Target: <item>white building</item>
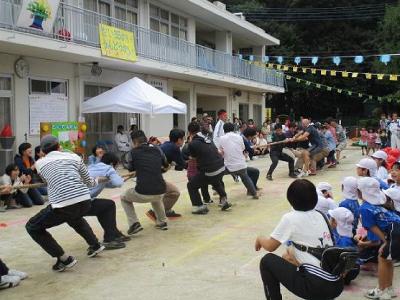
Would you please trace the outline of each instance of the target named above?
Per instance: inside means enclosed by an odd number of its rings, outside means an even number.
[[[245,48],[246,53],[262,57],[267,45],[276,45],[280,42],[260,28],[227,11],[222,3],[203,0],[66,0],[60,3],[52,35],[16,26],[22,0],[0,0],[0,129],[6,123],[11,123],[16,136],[16,146],[26,138],[35,145],[39,143],[37,117],[52,111],[52,101],[65,100],[67,113],[54,110],[54,114],[65,115],[70,122],[84,117],[89,126],[90,143],[97,139],[112,139],[117,125],[122,124],[127,128],[135,120],[148,135],[167,136],[170,129],[175,126],[185,129],[191,117],[206,112],[214,116],[221,107],[227,110],[231,119],[234,114],[244,119],[253,118],[259,125],[264,118],[265,93],[280,93],[284,91],[282,74],[253,65],[239,58],[238,54]],[[137,116],[125,114],[106,113],[81,116],[80,107],[83,101],[125,81],[135,76],[139,77],[162,89],[170,95],[187,104],[188,110],[187,115]],[[99,22],[135,32],[138,60],[134,63],[102,56],[100,50],[98,28]],[[94,62],[103,69],[100,76],[91,70]],[[36,102],[35,95],[48,96],[43,105]],[[20,70],[26,62],[26,70]],[[67,39],[66,32],[70,35]],[[22,57],[22,62],[17,62]]]

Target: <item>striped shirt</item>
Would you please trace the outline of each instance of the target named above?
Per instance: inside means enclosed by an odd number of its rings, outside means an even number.
[[[91,178],[86,167],[81,158],[77,155],[72,153],[56,151],[52,151],[44,157],[40,159],[36,162],[36,168],[39,175],[48,183],[48,196],[50,205],[54,208],[60,208],[68,206],[87,200],[91,200],[89,189],[89,187],[94,187],[97,183],[95,179]]]

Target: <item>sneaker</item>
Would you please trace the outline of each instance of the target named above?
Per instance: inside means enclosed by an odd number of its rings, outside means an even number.
[[[6,212],[7,208],[7,207],[3,205],[4,206],[0,206],[0,212]]]
[[[232,204],[231,204],[225,199],[224,198],[221,202],[221,211],[225,211],[229,210],[232,206]]]
[[[128,236],[126,236],[120,232],[119,231],[119,235],[115,240],[120,242],[124,242],[124,243],[129,241],[132,239]]]
[[[19,271],[14,269],[9,269],[8,273],[7,275],[11,276],[15,276],[19,277],[22,280],[26,279],[28,276],[28,274],[24,272]]]
[[[192,214],[200,215],[204,215],[208,213],[209,211],[207,207],[208,206],[203,205],[201,206],[197,206],[193,207]]]
[[[366,298],[373,299],[385,300],[389,300],[392,298],[387,291],[387,289],[386,289],[383,291],[378,288],[373,288],[375,289],[368,290],[366,294],[364,295]]]
[[[0,278],[1,279],[0,284],[0,289],[2,289],[11,288],[16,286],[19,285],[20,281],[21,281],[20,277],[16,276],[4,275]]]
[[[102,245],[98,243],[97,245],[91,246],[87,249],[87,256],[91,258],[97,256],[97,254],[98,254],[104,250],[105,250],[105,246]]]
[[[297,176],[297,178],[307,177],[309,174],[308,172],[301,171]]]
[[[137,223],[132,224],[128,230],[127,234],[129,235],[133,235],[143,230],[143,228],[139,222],[135,222]]]
[[[232,175],[235,183],[239,183],[241,181],[239,176],[237,175]]]
[[[396,292],[393,287],[390,287],[385,290],[391,297],[392,298],[396,298],[397,296]]]
[[[266,177],[267,180],[272,181],[273,181],[272,175],[268,174]]]
[[[259,199],[259,195],[257,194],[255,195],[254,196],[253,194],[252,199],[257,200]]]
[[[73,256],[69,256],[66,261],[62,261],[58,258],[56,263],[52,268],[53,270],[58,272],[62,272],[73,267],[75,264],[76,266],[77,261]]]
[[[178,218],[182,216],[182,215],[177,213],[173,210],[169,210],[171,211],[166,212],[166,216],[169,218]]]
[[[113,240],[115,241],[108,242],[104,242],[103,244],[105,248],[105,250],[112,250],[124,248],[126,247],[125,243],[117,240]]]
[[[154,222],[156,222],[156,218],[157,219],[154,211],[152,210],[150,210],[146,212],[146,216],[151,220]]]
[[[166,222],[163,222],[155,225],[156,229],[165,230],[163,231],[168,230],[168,226]]]

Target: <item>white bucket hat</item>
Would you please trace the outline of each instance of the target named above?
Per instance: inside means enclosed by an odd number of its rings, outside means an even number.
[[[358,198],[358,183],[357,178],[353,177],[354,176],[344,177],[342,184],[343,186],[343,195],[345,199],[350,199],[357,200]]]
[[[351,211],[346,208],[342,207],[338,207],[338,208],[331,210],[328,211],[329,216],[335,219],[337,224],[336,230],[340,236],[351,237],[353,237],[353,228],[354,216]]]
[[[376,175],[378,167],[377,168],[377,163],[371,158],[364,158],[360,160],[358,164],[356,164],[356,166],[364,169],[368,169],[370,173],[371,178],[372,177]]]
[[[384,161],[386,161],[388,157],[387,153],[381,150],[379,150],[374,153],[372,155],[373,158],[382,159]]]
[[[361,192],[363,200],[373,205],[381,205],[385,203],[386,199],[385,194],[382,193],[380,189],[380,184],[376,179],[369,177],[364,177],[358,180],[358,188]]]
[[[400,211],[400,189],[398,188],[390,188],[388,189],[383,191],[383,193],[393,200],[396,211]]]

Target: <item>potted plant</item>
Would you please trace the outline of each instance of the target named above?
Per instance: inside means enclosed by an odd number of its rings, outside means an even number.
[[[10,125],[5,125],[3,129],[0,134],[0,144],[3,149],[12,149],[15,140],[15,136],[12,135],[12,130]]]
[[[27,7],[27,10],[31,12],[33,16],[33,21],[32,25],[29,26],[36,29],[38,29],[43,30],[42,23],[46,20],[51,17],[51,8],[47,0],[37,0],[29,3]]]

